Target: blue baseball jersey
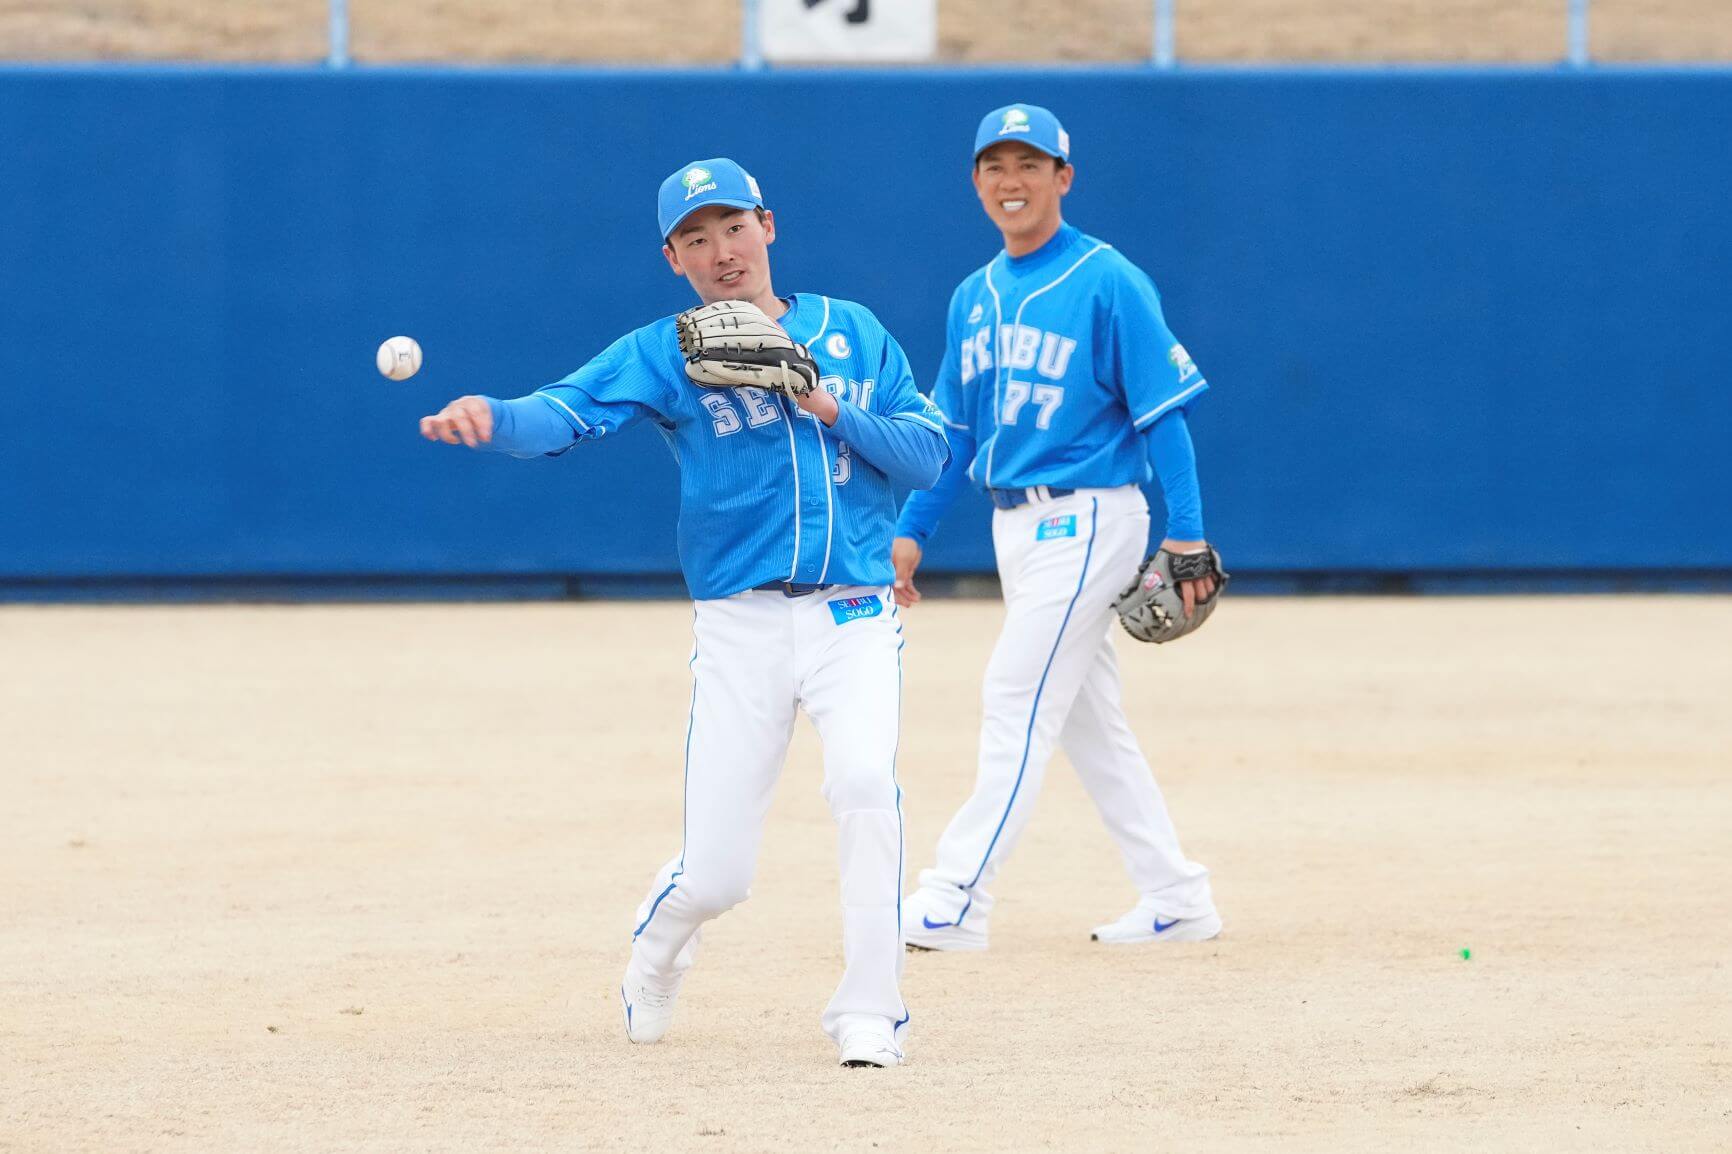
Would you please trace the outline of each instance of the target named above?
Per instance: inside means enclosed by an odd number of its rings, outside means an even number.
[[[1121,486],[1150,480],[1149,453],[1139,434],[1167,411],[1191,404],[1208,388],[1203,376],[1166,324],[1157,290],[1148,276],[1109,245],[1066,224],[1044,247],[1019,259],[1001,253],[957,287],[948,310],[946,350],[933,396],[951,424],[970,432],[978,447],[969,475],[981,487],[1014,489],[1041,485],[1073,488]]]
[[[889,549],[897,510],[891,481],[815,418],[778,393],[755,389],[705,389],[686,378],[673,316],[626,334],[569,377],[537,391],[570,424],[576,444],[648,420],[666,439],[680,470],[680,509],[677,541],[683,574],[694,599],[719,598],[769,582],[886,585],[894,578]],[[918,423],[942,439],[942,414],[917,390],[905,353],[869,310],[859,304],[810,294],[796,294],[778,324],[806,346],[819,367],[822,387],[871,414]]]

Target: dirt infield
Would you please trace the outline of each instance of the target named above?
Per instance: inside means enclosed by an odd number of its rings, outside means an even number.
[[[740,7],[727,0],[459,0],[351,0],[352,49],[360,61],[577,62],[680,64],[730,62],[740,55]],[[1443,61],[1540,62],[1559,60],[1566,54],[1565,0],[1175,0],[1175,41],[1180,57],[1192,61]],[[326,43],[326,0],[0,0],[0,58],[291,60],[322,59]],[[945,62],[1145,60],[1152,54],[1153,0],[938,0],[939,58]],[[1592,0],[1592,51],[1604,60],[1732,60],[1732,7],[1723,0]]]
[[[1226,1150],[1726,1150],[1732,1143],[1725,1009],[1732,1001],[1724,880],[1732,874],[1732,598],[1238,600],[1172,650],[1123,647],[1130,712],[1152,750],[1189,853],[1213,868],[1226,934],[1203,946],[1093,947],[1086,931],[1134,899],[1075,775],[1057,765],[1025,842],[1002,879],[991,954],[909,959],[910,1065],[895,1071],[840,1071],[816,1021],[839,968],[835,849],[810,732],[802,725],[772,816],[754,899],[715,924],[666,1044],[634,1049],[622,1038],[616,996],[633,904],[678,837],[690,611],[683,604],[0,609],[0,1054],[0,1150]],[[903,757],[912,869],[971,782],[977,684],[999,616],[992,602],[929,602],[910,615]]]

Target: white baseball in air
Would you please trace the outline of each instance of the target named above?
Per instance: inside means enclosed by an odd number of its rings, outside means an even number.
[[[379,373],[392,380],[401,381],[414,376],[422,366],[423,354],[419,343],[409,336],[393,336],[379,346],[376,356],[376,363]]]

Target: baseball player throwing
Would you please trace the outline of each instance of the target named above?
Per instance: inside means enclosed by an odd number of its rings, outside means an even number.
[[[1063,745],[1117,844],[1141,899],[1125,916],[1093,930],[1094,940],[1116,943],[1190,941],[1211,938],[1221,930],[1205,869],[1185,858],[1160,793],[1125,717],[1111,632],[1116,598],[1123,597],[1126,626],[1153,641],[1179,635],[1202,622],[1224,577],[1204,539],[1194,454],[1185,414],[1207,388],[1197,366],[1167,328],[1156,289],[1148,277],[1109,245],[1063,222],[1060,204],[1073,182],[1068,135],[1050,111],[1022,103],[995,110],[981,122],[975,139],[973,182],[985,212],[1003,236],[1005,249],[956,288],[949,305],[946,352],[933,392],[948,425],[951,458],[937,485],[905,502],[894,546],[897,601],[906,608],[920,599],[913,579],[926,541],[966,481],[983,486],[994,503],[993,534],[1007,617],[985,674],[976,788],[939,839],[936,862],[903,905],[908,945],[935,950],[984,950],[993,900],[988,888],[1029,820],[1053,746]],[[1138,485],[1150,477],[1152,462],[1170,509],[1165,541],[1155,560],[1139,572],[1149,538],[1149,510]],[[1170,614],[1152,598],[1170,596]]]
[[[767,251],[777,232],[755,180],[730,159],[687,164],[660,186],[658,217],[665,259],[696,291],[704,305],[628,333],[564,380],[513,400],[463,396],[420,423],[425,438],[525,456],[556,454],[643,421],[666,437],[680,467],[679,553],[695,604],[692,696],[685,746],[683,847],[659,872],[636,913],[621,998],[627,1036],[635,1043],[657,1043],[670,1027],[677,995],[698,946],[701,926],[747,897],[765,819],[800,707],[812,718],[824,743],[824,792],[839,829],[845,973],[821,1020],[847,1066],[896,1066],[909,1016],[900,994],[902,851],[901,794],[893,773],[900,721],[901,628],[890,596],[894,485],[927,487],[938,477],[947,452],[940,415],[916,389],[903,351],[871,314],[858,304],[805,293],[779,298],[773,290]]]

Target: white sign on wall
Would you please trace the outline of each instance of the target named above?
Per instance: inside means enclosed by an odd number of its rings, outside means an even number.
[[[931,59],[936,51],[936,0],[761,0],[761,49],[766,60],[789,62],[832,61],[887,62]]]

